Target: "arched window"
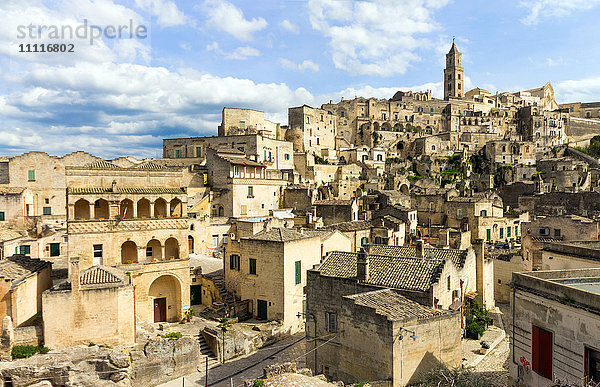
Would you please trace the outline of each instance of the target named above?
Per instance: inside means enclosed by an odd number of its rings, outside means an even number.
[[[166,202],[164,199],[160,198],[155,201],[154,208],[154,217],[159,218],[163,218],[167,216],[166,212]]]
[[[150,201],[145,198],[141,198],[137,203],[137,217],[140,218],[150,218],[151,216],[150,205]]]
[[[365,246],[369,244],[369,238],[367,237],[362,237],[361,240],[361,246]]]
[[[179,254],[179,244],[178,240],[172,237],[168,238],[165,242],[165,255],[167,259],[179,259],[180,255]]]
[[[89,220],[90,218],[90,205],[88,201],[84,199],[80,199],[76,201],[74,208],[74,215],[76,220]]]
[[[127,241],[122,244],[121,249],[121,264],[132,264],[138,262],[137,253],[137,245],[132,241]]]
[[[134,214],[133,213],[133,204],[132,200],[129,199],[125,199],[121,201],[120,206],[120,213],[119,215],[121,219],[132,219]]]
[[[108,219],[109,217],[109,208],[108,201],[104,199],[99,199],[95,201],[94,206],[94,218],[97,219]]]

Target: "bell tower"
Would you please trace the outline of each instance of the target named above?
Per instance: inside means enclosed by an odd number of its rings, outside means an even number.
[[[444,70],[444,98],[445,100],[462,98],[464,94],[464,70],[462,66],[462,54],[458,51],[453,38],[453,42],[449,52],[446,55],[446,67]]]

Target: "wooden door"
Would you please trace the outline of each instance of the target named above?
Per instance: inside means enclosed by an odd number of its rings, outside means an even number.
[[[261,300],[257,300],[257,316],[258,318],[263,320],[267,320],[267,301]]]
[[[188,237],[188,245],[189,253],[194,253],[194,239],[191,235],[189,236]]]
[[[166,298],[155,298],[154,301],[154,322],[166,322]]]

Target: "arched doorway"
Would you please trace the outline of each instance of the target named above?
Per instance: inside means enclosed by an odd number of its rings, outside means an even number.
[[[120,202],[120,215],[119,213],[120,219],[132,219],[133,217],[133,201],[129,199],[125,199]]]
[[[146,259],[152,261],[158,260],[156,261],[162,260],[162,247],[161,242],[155,239],[152,239],[152,240],[148,242],[146,249]]]
[[[179,321],[181,313],[181,286],[179,280],[175,277],[171,275],[162,275],[153,281],[149,289],[148,295],[151,303],[150,307],[154,322],[174,322]]]
[[[150,201],[145,198],[141,198],[137,203],[137,217],[140,218],[149,218],[151,217],[150,206]]]
[[[179,244],[178,240],[172,237],[168,238],[165,242],[165,255],[167,259],[179,259]]]
[[[154,208],[154,217],[159,218],[167,217],[166,216],[166,202],[164,199],[160,198],[155,201]]]
[[[127,241],[122,244],[121,249],[121,264],[130,264],[138,262],[137,255],[137,245],[132,241]]]
[[[90,218],[90,205],[88,201],[84,199],[80,199],[75,202],[74,209],[74,215],[76,220],[89,220]]]
[[[401,184],[400,189],[399,187],[400,192],[402,192],[404,194],[408,194],[409,192],[409,188],[407,184]]]
[[[109,217],[109,208],[108,201],[104,199],[99,199],[95,201],[94,206],[95,210],[94,211],[94,218],[97,219],[108,219]]]
[[[188,248],[190,253],[194,253],[194,240],[193,236],[189,235],[188,238]]]

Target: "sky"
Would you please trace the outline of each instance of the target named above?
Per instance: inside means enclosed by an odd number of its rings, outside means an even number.
[[[553,83],[558,103],[600,101],[600,48],[597,25],[600,14],[600,0],[522,0],[502,1],[448,0],[397,0],[363,1],[342,0],[246,1],[222,0],[0,0],[0,155],[7,156],[37,150],[60,156],[80,149],[108,159],[128,155],[140,158],[161,156],[162,138],[216,135],[223,107],[239,107],[263,110],[268,119],[287,125],[287,108],[304,104],[314,106],[355,96],[389,98],[398,90],[430,91],[441,99],[444,58],[454,38],[462,54],[466,88],[481,87],[493,92],[516,91]],[[65,44],[65,52],[24,52],[35,44]]]

